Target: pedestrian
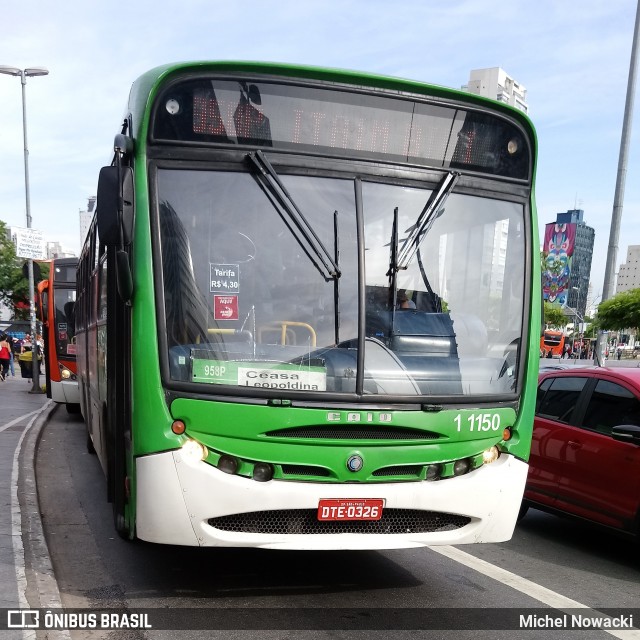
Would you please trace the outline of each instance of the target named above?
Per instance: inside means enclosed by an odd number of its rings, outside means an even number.
[[[617,352],[617,356],[618,362],[621,358],[622,352],[622,348],[620,347],[618,347]]]
[[[5,334],[1,334],[0,337],[0,381],[4,381],[9,373],[10,360],[11,352],[9,343]]]
[[[15,365],[14,367],[16,349],[14,337],[7,335],[7,342],[9,343],[10,357],[10,363],[9,365],[11,376],[15,378]]]

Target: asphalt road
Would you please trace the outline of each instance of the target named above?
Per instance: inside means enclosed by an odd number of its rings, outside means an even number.
[[[39,445],[36,472],[43,523],[64,607],[94,609],[116,608],[133,612],[151,609],[158,613],[153,630],[71,631],[71,637],[116,640],[134,638],[175,638],[180,628],[180,638],[258,638],[262,640],[304,638],[510,638],[639,638],[640,632],[568,631],[552,629],[520,630],[505,622],[513,612],[540,611],[558,616],[558,610],[588,607],[586,613],[612,608],[628,610],[640,607],[640,559],[635,544],[581,524],[530,510],[508,543],[380,552],[286,552],[255,550],[199,549],[126,542],[114,533],[103,473],[96,457],[87,453],[83,420],[58,409],[44,429]],[[634,624],[640,626],[639,609]]]

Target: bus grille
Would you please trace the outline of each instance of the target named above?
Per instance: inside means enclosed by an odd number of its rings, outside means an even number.
[[[329,470],[321,467],[306,465],[282,464],[281,467],[283,475],[305,476],[314,477],[330,477],[331,475]]]
[[[313,426],[295,427],[276,430],[264,434],[270,437],[313,439],[354,440],[435,440],[440,438],[440,434],[424,430],[407,428],[395,428],[383,426],[351,425],[343,427],[332,426]]]
[[[277,510],[237,514],[208,519],[208,524],[220,530],[231,532],[275,535],[314,534],[338,534],[343,533],[366,534],[404,534],[452,531],[463,527],[471,521],[470,517],[446,513],[404,509],[385,509],[381,519],[376,521],[318,521],[316,509],[306,510]]]
[[[372,475],[376,477],[411,476],[418,478],[422,475],[423,465],[407,465],[405,466],[393,466],[381,468],[374,471]]]

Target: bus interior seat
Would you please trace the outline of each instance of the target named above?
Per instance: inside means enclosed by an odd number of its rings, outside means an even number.
[[[415,310],[400,310],[395,312],[392,321],[392,312],[386,311],[370,312],[367,316],[367,334],[379,338],[388,337],[388,345],[390,349],[398,354],[457,358],[455,335],[449,314],[443,313],[432,313]],[[393,320],[393,332],[391,328]]]
[[[488,333],[484,322],[477,316],[473,314],[458,313],[452,312],[450,315],[455,333],[458,350],[465,356],[482,356],[486,355],[488,347]]]

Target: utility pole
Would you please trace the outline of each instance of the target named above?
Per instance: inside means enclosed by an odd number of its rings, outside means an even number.
[[[617,260],[618,246],[628,159],[628,151],[630,140],[636,82],[637,48],[640,19],[640,0],[638,0],[631,54],[626,98],[616,183],[605,272],[602,298],[603,302],[613,296],[614,290],[615,269]],[[604,355],[606,339],[603,331],[599,329],[596,349],[594,353],[595,364],[600,364]]]

